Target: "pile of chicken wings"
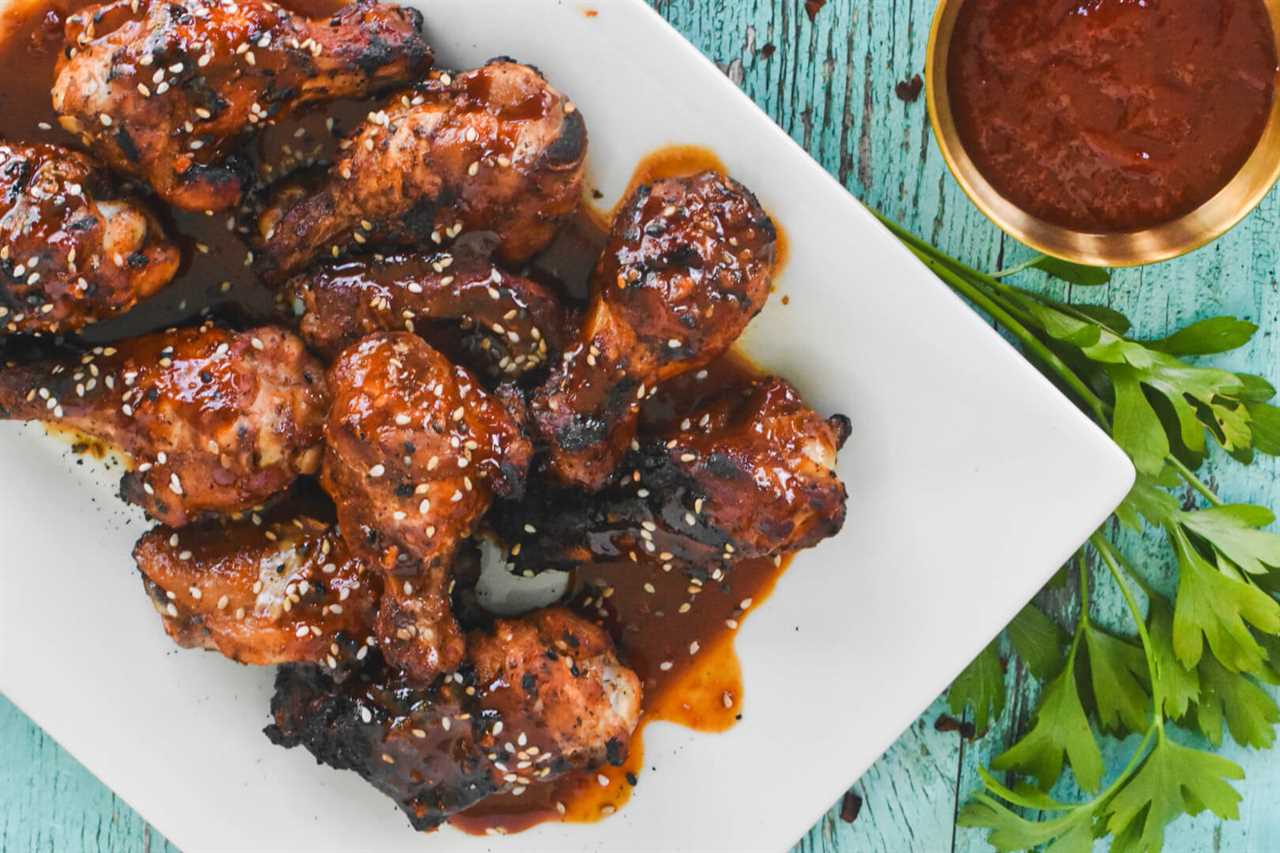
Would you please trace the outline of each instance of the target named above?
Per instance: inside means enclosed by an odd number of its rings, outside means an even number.
[[[312,20],[266,0],[115,0],[69,16],[52,97],[62,125],[80,138],[84,150],[0,142],[0,336],[41,343],[0,366],[0,418],[60,423],[114,446],[131,462],[119,494],[159,524],[140,538],[133,555],[166,632],[181,646],[211,649],[243,664],[280,665],[268,737],[360,774],[401,805],[416,829],[431,828],[483,798],[623,758],[642,711],[642,686],[601,626],[563,606],[476,622],[455,615],[455,563],[480,530],[507,543],[517,571],[566,569],[636,550],[661,552],[691,567],[782,555],[837,533],[844,519],[845,489],[833,470],[849,421],[815,414],[786,381],[772,376],[720,391],[662,435],[641,429],[641,409],[663,384],[724,355],[767,300],[776,260],[776,229],[748,189],[713,171],[641,185],[617,209],[584,312],[528,275],[528,266],[582,204],[587,132],[582,113],[533,67],[503,58],[461,73],[435,67],[417,11],[367,0]],[[274,323],[244,327],[207,320],[101,346],[77,345],[76,331],[129,310],[173,281],[183,261],[178,241],[164,229],[164,207],[217,213],[254,197],[260,213],[251,237],[257,275],[276,289],[283,309]],[[289,114],[346,97],[383,97],[324,169],[263,185],[240,154],[254,133]],[[447,356],[421,334],[444,320],[466,331]]]

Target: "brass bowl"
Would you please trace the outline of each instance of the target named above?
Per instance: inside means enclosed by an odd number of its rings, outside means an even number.
[[[949,50],[956,19],[965,0],[940,0],[934,15],[927,48],[925,72],[927,106],[934,135],[948,168],[973,203],[1002,230],[1039,252],[1087,265],[1117,267],[1152,263],[1179,256],[1207,244],[1237,225],[1261,200],[1280,177],[1280,83],[1260,140],[1241,169],[1218,193],[1192,211],[1175,220],[1145,230],[1117,233],[1089,233],[1058,226],[1028,213],[1001,195],[978,170],[959,138],[951,110],[947,76]],[[1280,0],[1264,0],[1277,44],[1280,55]]]

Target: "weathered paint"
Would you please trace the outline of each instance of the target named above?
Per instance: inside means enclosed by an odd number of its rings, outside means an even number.
[[[744,88],[772,117],[860,199],[884,211],[949,252],[981,268],[997,269],[1029,255],[1027,250],[1001,234],[976,211],[951,180],[929,134],[923,99],[907,104],[894,95],[894,85],[921,71],[933,0],[829,0],[811,22],[800,0],[655,0],[657,9]],[[937,701],[861,780],[850,780],[865,802],[855,824],[841,822],[838,802],[795,848],[806,853],[888,853],[989,850],[981,832],[954,827],[955,810],[980,786],[976,768],[1007,745],[1018,725],[1034,709],[1035,686],[1019,668],[1008,668],[1009,707],[989,733],[969,743],[933,727],[945,705]],[[1270,332],[1280,326],[1277,261],[1280,250],[1280,194],[1273,192],[1240,227],[1214,244],[1178,261],[1120,273],[1104,288],[1058,288],[1058,294],[1083,302],[1103,302],[1126,312],[1141,335],[1154,337],[1197,318],[1232,312],[1263,327],[1249,347],[1222,360],[1223,364],[1280,379],[1280,338]],[[0,851],[88,849],[105,851],[168,850],[172,847],[19,712],[0,699]],[[1280,849],[1280,763],[1268,752],[1252,752],[1230,745],[1223,751],[1247,770],[1240,821],[1223,824],[1208,814],[1178,822],[1167,844],[1171,852],[1266,851]],[[1264,458],[1247,469],[1220,455],[1205,468],[1209,478],[1226,498],[1280,506],[1280,463]],[[1126,552],[1140,564],[1168,574],[1167,549],[1153,533],[1122,536]],[[1123,602],[1104,573],[1095,578],[1093,618],[1125,630]],[[1106,750],[1113,772],[1126,757],[1126,745],[1111,743]],[[1048,593],[1041,603],[1067,621],[1059,595]],[[893,281],[866,281],[865,287],[893,287]],[[1027,283],[1044,284],[1043,277],[1029,273]],[[592,4],[607,15],[607,0]]]

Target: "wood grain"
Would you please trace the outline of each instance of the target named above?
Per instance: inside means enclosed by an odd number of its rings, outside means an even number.
[[[1001,234],[973,208],[949,176],[928,131],[923,99],[906,104],[894,94],[895,83],[921,72],[933,1],[921,0],[829,0],[811,21],[800,0],[656,0],[655,7],[861,200],[879,208],[958,257],[987,270],[1010,265],[1030,252]],[[796,846],[805,853],[989,850],[982,833],[954,827],[955,810],[980,787],[976,768],[1006,746],[1034,707],[1036,687],[1023,671],[1011,666],[1005,677],[1010,699],[1005,713],[986,735],[969,742],[934,727],[945,706],[936,701],[854,786],[865,802],[853,825],[839,820],[839,802]],[[1117,274],[1106,288],[1058,288],[1058,293],[1075,301],[1105,303],[1128,313],[1140,334],[1153,337],[1199,317],[1229,312],[1255,321],[1264,329],[1246,349],[1222,359],[1222,364],[1280,378],[1280,285],[1276,282],[1280,242],[1280,196],[1273,191],[1254,214],[1228,236],[1182,260]],[[0,850],[169,850],[169,844],[8,703],[0,699]],[[1179,822],[1169,840],[1170,851],[1268,851],[1280,849],[1280,765],[1273,756],[1229,746],[1222,751],[1246,769],[1241,821],[1222,824],[1209,815]],[[1280,506],[1280,464],[1264,458],[1247,469],[1218,455],[1205,470],[1224,497]],[[1127,554],[1154,574],[1169,575],[1166,547],[1152,534],[1121,536]],[[1125,631],[1123,604],[1104,573],[1096,575],[1093,618]],[[1043,606],[1069,624],[1060,594],[1042,595]],[[1132,745],[1111,743],[1106,751],[1113,771]],[[1034,272],[1025,282],[1050,286]]]

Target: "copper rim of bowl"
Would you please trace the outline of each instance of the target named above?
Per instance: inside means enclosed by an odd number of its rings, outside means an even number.
[[[1280,176],[1280,82],[1260,139],[1239,172],[1209,200],[1178,219],[1139,231],[1116,233],[1087,233],[1055,225],[1028,213],[1001,195],[980,173],[959,139],[947,91],[947,69],[950,43],[957,15],[967,0],[940,0],[933,19],[926,54],[926,101],[933,133],[949,170],[977,208],[1009,235],[1039,252],[1088,265],[1117,267],[1147,264],[1179,256],[1211,242],[1239,223],[1260,202]],[[1277,46],[1280,55],[1280,0],[1264,0]]]

